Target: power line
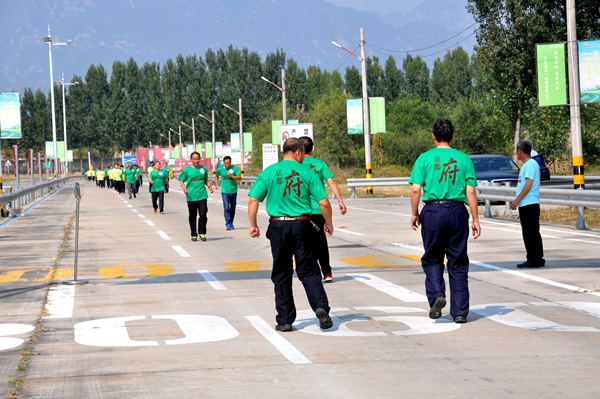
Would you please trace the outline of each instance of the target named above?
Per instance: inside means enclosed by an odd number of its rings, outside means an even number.
[[[380,50],[384,51],[393,52],[407,53],[411,52],[411,53],[428,49],[435,47],[448,41],[460,35],[469,29],[476,25],[476,23],[473,23],[473,24],[466,28],[462,31],[442,41],[430,46],[418,49],[408,50],[394,50],[382,48],[374,45],[370,43],[367,43],[371,48]],[[470,35],[466,37],[471,36],[474,32]]]
[[[288,79],[287,81],[286,79],[286,84],[300,86],[306,86],[309,84],[307,83],[302,83],[291,81]],[[353,56],[352,54],[349,54],[347,58],[336,68],[331,72],[336,71],[340,68],[347,62],[349,58]],[[360,43],[353,51],[354,53],[360,47]]]
[[[457,42],[443,49],[430,54],[424,55],[419,57],[424,58],[429,57],[443,52],[454,47],[459,44],[466,39],[474,35],[476,33],[475,31],[470,34],[464,38]],[[370,48],[376,52],[381,54],[390,56],[396,59],[403,59],[404,57],[392,55],[393,54],[385,53],[383,52],[378,50],[372,46],[368,44]]]

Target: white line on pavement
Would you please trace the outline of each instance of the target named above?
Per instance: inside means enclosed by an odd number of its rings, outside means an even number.
[[[128,203],[127,207],[132,208],[133,206],[129,204]]]
[[[44,318],[71,318],[73,314],[75,290],[75,286],[56,285],[49,288],[47,300],[45,307],[49,314]]]
[[[367,285],[391,296],[405,302],[427,302],[427,298],[423,295],[412,291],[388,281],[375,276],[371,274],[366,273],[364,274],[345,274],[348,276]]]
[[[158,235],[165,240],[171,240],[171,238],[165,233],[163,232],[165,231],[157,231]]]
[[[334,228],[335,231],[343,232],[349,234],[353,235],[364,236],[364,234],[355,232],[348,230],[340,228]]]
[[[132,211],[137,213],[139,211],[136,209],[132,209]]]
[[[138,216],[142,218],[145,218],[145,215],[141,214],[138,213]]]
[[[172,247],[180,256],[185,257],[190,257],[190,255],[180,246],[172,246]]]
[[[288,341],[275,331],[259,316],[246,316],[254,328],[266,339],[285,357],[294,364],[309,364],[313,362],[308,359],[296,348]]]
[[[222,283],[212,274],[207,270],[197,270],[198,272],[205,280],[207,282],[216,290],[227,290],[227,287]]]
[[[351,207],[347,207],[347,209],[351,209],[363,211],[368,212],[372,212],[379,213],[396,215],[403,216],[411,217],[411,215],[410,214],[406,214],[394,212],[389,212],[376,210],[361,208]]]
[[[155,225],[152,221],[148,220],[145,221],[149,226],[154,227]]]

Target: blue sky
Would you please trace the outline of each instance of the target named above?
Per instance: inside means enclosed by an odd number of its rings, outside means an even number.
[[[425,1],[426,0],[325,0],[331,3],[335,4],[339,6],[348,7],[361,11],[370,11],[381,15],[385,15],[398,10],[404,14]]]

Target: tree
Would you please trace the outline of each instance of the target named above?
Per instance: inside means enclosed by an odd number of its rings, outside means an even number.
[[[408,53],[403,61],[403,68],[405,80],[405,89],[406,95],[419,97],[421,100],[426,101],[429,99],[429,91],[430,93],[429,82],[430,78],[429,73],[429,68],[419,55],[415,59]]]
[[[456,106],[459,99],[469,97],[472,95],[473,80],[469,56],[460,46],[451,51],[448,51],[442,60],[438,59],[434,61],[434,66],[431,78],[431,89],[430,96],[432,104],[444,106]]]

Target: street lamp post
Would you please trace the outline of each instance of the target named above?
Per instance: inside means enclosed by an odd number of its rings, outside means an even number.
[[[52,122],[53,144],[54,171],[55,175],[57,172],[57,153],[56,130],[56,119],[55,115],[54,92],[54,84],[52,64],[52,47],[66,45],[70,44],[71,40],[63,43],[61,42],[53,42],[51,38],[50,27],[48,27],[48,36],[41,38],[47,46],[48,44],[49,52],[50,80],[51,86],[51,106]]]
[[[62,75],[62,80],[57,82],[61,84],[62,88],[63,113],[63,120],[64,142],[64,151],[65,165],[68,165],[68,160],[67,139],[66,116],[65,90],[65,86],[76,85],[80,83],[77,82],[68,83],[64,81],[64,72]],[[68,174],[68,166],[66,170]]]
[[[239,115],[239,124],[240,138],[241,144],[240,142],[241,162],[241,176],[244,176],[244,167],[245,161],[243,133],[242,114],[242,100],[240,97],[239,102],[239,111],[234,109],[226,104],[223,104],[224,106]]]
[[[372,178],[371,148],[370,125],[369,105],[368,101],[367,80],[366,66],[365,43],[366,43],[365,39],[364,28],[360,28],[361,43],[361,57],[337,43],[333,41],[331,43],[335,46],[344,50],[352,55],[361,61],[362,87],[363,117],[364,140],[365,144],[365,166],[366,178]],[[373,187],[367,187],[367,194],[373,194]]]
[[[282,85],[281,87],[279,86],[273,82],[262,76],[261,75],[261,79],[269,83],[281,91],[282,95],[282,104],[283,110],[282,117],[283,121],[282,122],[283,124],[287,124],[287,108],[286,104],[285,73],[285,69],[281,69],[282,77]]]
[[[168,133],[168,144],[170,150],[171,148],[171,133],[169,129]],[[162,134],[159,135],[162,137],[167,137]]]
[[[181,122],[181,125],[187,126],[188,128],[192,129],[193,137],[193,143],[194,151],[196,151],[195,125],[194,118],[192,118],[192,126],[185,124],[187,123]]]
[[[182,147],[182,139],[181,130],[181,126],[179,126],[179,132],[174,131],[172,128],[169,128],[169,131],[172,131],[174,133],[179,134],[179,144],[181,149]]]
[[[216,169],[216,157],[215,136],[215,114],[214,116],[215,111],[213,109],[212,112],[212,119],[209,119],[201,114],[198,115],[212,124],[212,153],[211,164],[213,171],[213,173]]]

